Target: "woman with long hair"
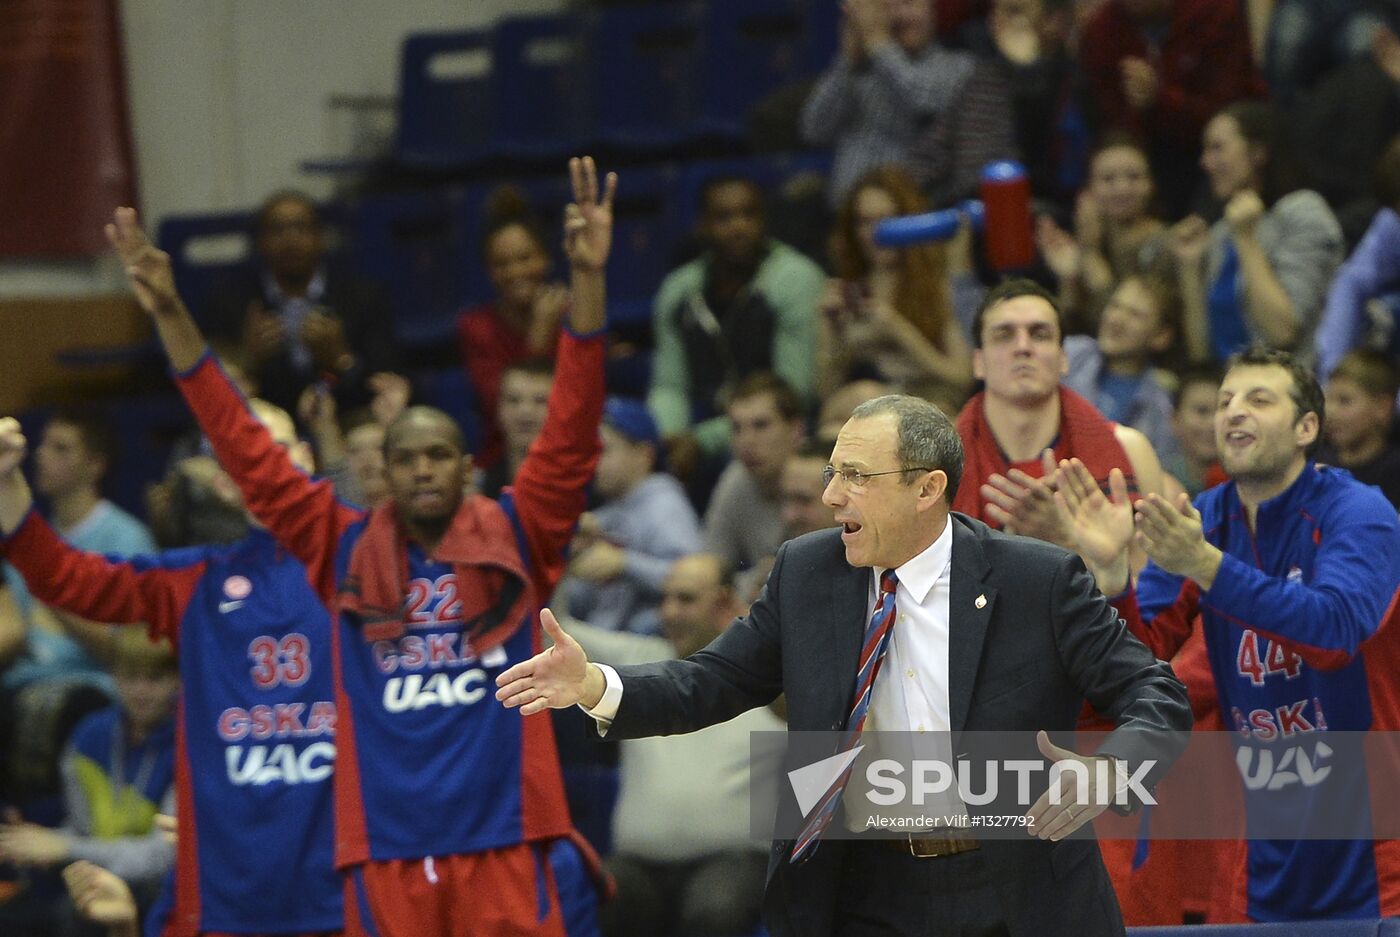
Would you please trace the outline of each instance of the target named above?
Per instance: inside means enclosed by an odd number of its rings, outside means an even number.
[[[1073,234],[1064,230],[1048,215],[1037,221],[1037,240],[1044,259],[1058,279],[1061,305],[1068,319],[1091,333],[1096,329],[1099,312],[1116,286],[1126,277],[1157,269],[1166,258],[1165,223],[1154,214],[1155,183],[1145,147],[1131,135],[1115,132],[1105,135],[1090,155],[1088,184],[1076,201]]]
[[[1308,356],[1330,282],[1345,256],[1341,226],[1323,198],[1315,191],[1298,189],[1293,180],[1279,113],[1264,102],[1242,101],[1224,108],[1205,126],[1201,163],[1213,195],[1223,206],[1223,218],[1211,226],[1195,215],[1173,226],[1171,236],[1185,309],[1184,334],[1192,358],[1222,361],[1245,345],[1255,341]]]
[[[928,211],[927,203],[905,171],[895,166],[878,167],[861,178],[839,209],[830,247],[836,278],[830,282],[820,308],[818,380],[823,397],[851,379],[867,377],[883,380],[903,390],[929,391],[930,387],[948,391],[955,397],[965,392],[972,380],[970,347],[953,312],[946,246],[932,243],[899,248],[881,248],[874,243],[874,229],[883,219]]]
[[[483,257],[496,299],[463,312],[458,319],[460,349],[469,379],[476,392],[485,429],[483,450],[477,461],[487,469],[500,457],[503,445],[497,415],[502,377],[512,364],[535,358],[552,359],[568,297],[566,286],[550,279],[552,262],[547,235],[537,217],[530,211],[522,194],[511,186],[498,187],[487,204]]]

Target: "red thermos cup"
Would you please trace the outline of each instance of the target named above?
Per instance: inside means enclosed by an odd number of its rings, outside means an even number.
[[[986,166],[982,172],[980,189],[985,211],[984,238],[988,261],[993,269],[1002,272],[1030,267],[1035,260],[1035,252],[1030,205],[1030,185],[1024,166],[1014,161],[999,161]]]

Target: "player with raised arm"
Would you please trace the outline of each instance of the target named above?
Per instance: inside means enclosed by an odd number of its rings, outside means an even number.
[[[521,720],[494,700],[489,688],[498,673],[540,651],[543,637],[533,623],[564,571],[564,558],[598,458],[603,388],[604,267],[610,248],[615,177],[609,175],[601,195],[592,159],[570,161],[575,200],[565,212],[565,248],[572,271],[570,319],[561,341],[545,427],[500,502],[462,494],[472,466],[460,430],[446,413],[412,406],[388,427],[385,449],[392,498],[367,514],[338,503],[328,483],[311,481],[274,443],[219,368],[174,289],[168,257],[149,244],[130,210],[119,211],[115,237],[139,297],[150,312],[186,399],[253,512],[284,548],[305,564],[311,586],[334,615],[332,646],[339,754],[335,778],[336,864],[346,872],[346,930],[353,935],[576,935],[592,928],[593,893],[580,885],[584,861],[571,826],[551,725],[547,720]]]
[[[0,534],[4,534],[3,552],[41,601],[87,619],[116,624],[147,621],[152,636],[168,637],[177,648],[182,692],[177,718],[175,790],[183,832],[177,844],[173,906],[163,937],[224,934],[294,935],[338,933],[343,925],[340,876],[334,870],[330,780],[336,755],[329,615],[307,583],[305,568],[258,528],[233,545],[192,547],[118,561],[78,550],[62,540],[36,510],[20,467],[27,445],[16,420],[0,418]],[[306,468],[311,464],[309,448],[297,440],[290,416],[269,403],[253,401],[253,410],[285,457]]]

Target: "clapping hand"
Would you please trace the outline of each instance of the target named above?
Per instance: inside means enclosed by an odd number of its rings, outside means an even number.
[[[994,472],[980,488],[980,494],[986,501],[986,515],[1009,533],[1032,537],[1071,548],[1072,539],[1067,517],[1059,510],[1053,497],[1056,466],[1051,449],[1042,452],[1043,478],[1034,478],[1019,469],[1011,469],[1005,476]]]
[[[1127,552],[1135,533],[1133,512],[1125,476],[1120,468],[1112,468],[1109,477],[1110,497],[1105,495],[1089,471],[1079,459],[1061,461],[1056,474],[1055,503],[1066,520],[1075,549],[1095,576],[1101,591],[1111,596],[1126,587],[1129,572]]]
[[[1200,216],[1191,215],[1173,225],[1169,231],[1169,239],[1172,251],[1182,269],[1194,269],[1199,266],[1209,243],[1209,225]]]
[[[574,201],[565,208],[565,251],[574,270],[600,272],[604,269],[610,251],[613,222],[613,205],[617,184],[616,173],[609,173],[606,178],[604,191],[600,202],[596,165],[592,157],[570,159],[570,171]]]
[[[0,418],[0,483],[7,483],[15,477],[27,454],[27,442],[19,422],[11,417]]]
[[[1265,207],[1258,193],[1252,190],[1244,190],[1233,195],[1225,206],[1224,215],[1233,235],[1237,237],[1247,237],[1252,236],[1265,212]]]
[[[1151,107],[1156,100],[1160,87],[1160,79],[1151,63],[1141,57],[1126,57],[1120,63],[1123,96],[1134,110],[1144,111]]]
[[[412,386],[408,378],[393,372],[378,372],[368,377],[368,386],[374,395],[369,405],[371,413],[377,423],[387,428],[407,407],[412,395]]]
[[[1174,505],[1158,494],[1151,494],[1135,503],[1136,539],[1151,560],[1167,572],[1193,579],[1204,589],[1210,589],[1221,562],[1223,553],[1204,538],[1201,516],[1192,504],[1188,495],[1182,491]]]
[[[113,222],[105,226],[105,235],[124,265],[128,279],[142,309],[152,316],[174,312],[180,308],[180,301],[175,285],[170,257],[151,243],[141,226],[135,209],[123,207],[116,210]]]

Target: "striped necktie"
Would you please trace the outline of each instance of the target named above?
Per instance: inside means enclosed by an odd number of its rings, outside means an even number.
[[[852,707],[837,754],[849,752],[858,741],[868,713],[874,681],[883,662],[896,613],[895,593],[898,581],[894,570],[887,570],[881,577],[879,594],[869,623],[866,629],[861,652]],[[815,853],[820,837],[832,820],[854,765],[854,760],[837,776],[824,796],[807,819],[793,846],[791,861],[795,863],[804,861]]]

